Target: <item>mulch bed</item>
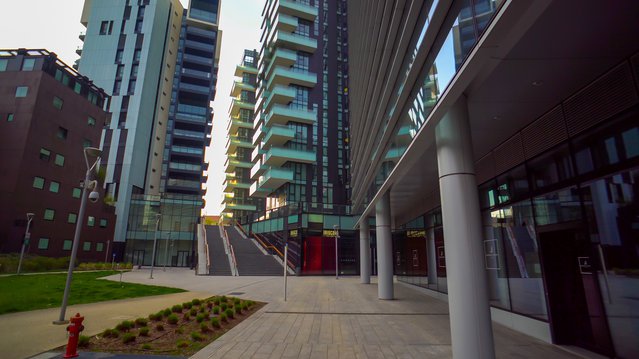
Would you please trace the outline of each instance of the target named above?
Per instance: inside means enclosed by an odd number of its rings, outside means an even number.
[[[176,355],[188,356],[192,355],[213,341],[263,307],[265,303],[224,296],[215,296],[204,300],[194,299],[193,301],[175,305],[162,311],[134,321],[125,321],[119,324],[115,328],[106,330],[101,334],[91,337],[81,337],[81,351],[120,353]],[[219,327],[215,327],[215,322],[219,322]]]

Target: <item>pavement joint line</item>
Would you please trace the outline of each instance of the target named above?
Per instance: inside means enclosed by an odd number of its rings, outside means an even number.
[[[428,316],[431,315],[435,315],[439,316],[444,315],[448,316],[448,313],[439,313],[417,312],[401,312],[397,313],[385,312],[331,312],[309,311],[272,311],[268,310],[263,313],[268,314],[289,314],[312,315],[352,315],[375,316],[393,316],[422,315]]]
[[[279,277],[272,277],[270,278],[261,280],[253,282],[237,287],[227,290],[225,293],[230,295],[230,293],[239,289],[240,289],[265,282],[277,279],[279,279]]]

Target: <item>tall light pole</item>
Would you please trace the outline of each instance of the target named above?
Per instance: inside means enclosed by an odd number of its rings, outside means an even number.
[[[65,319],[65,315],[75,262],[80,240],[80,236],[85,214],[87,196],[93,202],[97,201],[99,197],[99,193],[96,191],[97,181],[91,179],[91,173],[98,163],[101,155],[101,149],[90,147],[86,147],[83,152],[87,169],[84,181],[80,184],[83,189],[80,207],[77,219],[71,254],[64,293],[60,312],[59,319],[52,324],[65,324],[69,322]],[[95,162],[90,165],[88,160],[88,156],[95,157]],[[88,192],[89,188],[93,190],[89,194]]]
[[[336,279],[339,279],[338,264],[338,247],[339,229],[339,225],[334,225],[333,228],[334,228],[335,242],[335,261],[336,275]]]
[[[162,215],[158,213],[157,215],[156,213],[156,224],[154,238],[151,267],[150,275],[149,279],[153,279],[153,274],[155,258],[156,249],[157,241],[157,236],[159,224],[161,216]]]
[[[168,237],[166,240],[165,246],[164,265],[163,271],[166,271],[166,265],[168,261],[168,251],[169,243],[171,235],[171,231],[168,232]]]
[[[20,256],[17,270],[17,274],[20,274],[25,248],[28,244],[30,239],[30,230],[29,232],[31,221],[33,220],[34,214],[35,213],[27,213],[27,218],[28,220],[24,238],[22,245],[21,252]]]

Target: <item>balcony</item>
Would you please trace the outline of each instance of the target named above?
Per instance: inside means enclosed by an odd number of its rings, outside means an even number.
[[[275,124],[284,125],[291,121],[307,124],[313,124],[317,118],[317,113],[315,110],[301,109],[297,109],[286,106],[278,105],[274,105],[270,112],[266,116],[264,125],[269,127]]]
[[[297,56],[294,51],[282,48],[278,48],[274,53],[268,64],[268,67],[266,73],[266,77],[270,76],[271,72],[275,67],[280,66],[285,68],[289,68],[291,66],[296,62]]]
[[[234,76],[238,77],[242,77],[243,73],[256,74],[258,73],[258,71],[256,67],[252,67],[240,65],[237,65],[235,71]]]
[[[246,162],[234,159],[228,159],[226,164],[225,173],[234,173],[236,168],[244,168],[249,169],[251,168],[253,164],[249,162]]]
[[[250,140],[231,136],[228,140],[227,142],[227,146],[226,153],[229,154],[234,153],[238,147],[253,149],[255,147],[254,146]]]
[[[295,131],[288,127],[276,125],[268,128],[264,138],[262,148],[269,148],[273,146],[280,146],[293,139],[295,135]]]
[[[184,130],[178,129],[173,130],[173,134],[175,137],[187,139],[194,139],[201,140],[205,138],[206,134],[203,132]]]
[[[292,149],[288,148],[278,147],[272,147],[265,153],[264,160],[264,164],[269,166],[280,167],[287,162],[291,162],[304,163],[311,164],[316,162],[316,156],[315,152]]]
[[[295,97],[296,93],[295,89],[291,87],[276,85],[272,90],[266,100],[265,103],[264,111],[268,111],[272,105],[276,103],[283,104],[287,104],[292,101]]]
[[[240,109],[246,109],[252,111],[254,110],[254,104],[240,100],[241,99],[233,99],[230,110],[230,114],[233,118],[234,117],[239,115]]]
[[[260,188],[270,188],[274,190],[286,183],[292,182],[294,174],[293,171],[287,168],[269,168],[260,178],[258,182]]]
[[[85,32],[81,32],[79,35],[79,39],[82,41],[86,40],[85,39],[85,34],[86,36]],[[292,30],[290,31],[294,31],[294,29],[297,27],[294,27],[293,30]]]
[[[195,93],[204,94],[208,94],[211,90],[209,87],[205,86],[196,85],[182,82],[179,85],[179,90],[182,91],[187,91]]]
[[[255,130],[253,135],[252,140],[253,145],[257,146],[260,142],[263,137],[264,137],[265,133],[265,132],[268,128],[263,127],[265,126],[260,126],[259,128]]]
[[[232,202],[234,198],[234,194],[232,193],[224,193],[224,194],[223,198],[222,203],[228,203]]]
[[[82,56],[82,47],[77,47],[75,51],[77,55]]]
[[[174,170],[191,173],[196,173],[201,174],[202,172],[202,166],[197,164],[184,163],[180,162],[169,162],[169,169]]]
[[[224,192],[231,192],[235,189],[249,189],[251,184],[247,183],[238,182],[235,180],[231,180],[233,181],[226,181],[226,183],[224,187]]]
[[[190,155],[201,157],[204,153],[203,148],[198,148],[182,146],[171,146],[171,151],[175,153]]]
[[[237,97],[240,96],[242,90],[248,91],[250,92],[254,92],[256,91],[256,87],[248,83],[245,83],[241,81],[234,81],[231,91],[230,95],[233,97]]]
[[[277,12],[279,13],[301,18],[309,21],[313,22],[318,15],[318,9],[314,7],[309,5],[303,4],[289,0],[279,0]]]
[[[266,89],[270,90],[276,85],[280,85],[287,86],[292,84],[312,88],[317,84],[317,74],[312,73],[307,71],[296,71],[289,68],[280,67],[276,67],[271,74],[267,83]]]
[[[227,127],[227,132],[230,133],[235,133],[240,128],[253,129],[253,122],[249,122],[241,120],[239,116],[235,116],[237,117],[231,117],[231,118]]]
[[[277,31],[273,39],[273,41],[277,47],[283,47],[298,51],[302,51],[310,53],[314,53],[317,48],[317,40],[309,37],[287,32]]]
[[[233,173],[228,173],[226,174],[225,175],[225,180],[234,180],[235,178],[235,174]]]
[[[233,203],[228,203],[225,207],[226,209],[235,210],[255,211],[258,208],[254,205],[249,204]]]
[[[281,13],[282,14],[278,14],[274,21],[275,27],[276,29],[291,32],[295,31],[298,25],[298,21],[297,18]]]
[[[272,191],[271,189],[262,187],[258,187],[258,183],[254,182],[250,187],[249,191],[249,195],[252,197],[257,198],[264,198],[268,196]]]
[[[259,161],[253,165],[250,172],[250,176],[251,180],[257,180],[264,172],[269,167],[262,165],[261,161]]]

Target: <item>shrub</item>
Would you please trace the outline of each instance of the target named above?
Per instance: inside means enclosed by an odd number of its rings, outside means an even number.
[[[218,298],[216,297],[213,301],[214,304],[219,306],[221,303],[221,302],[220,298]]]
[[[196,317],[196,321],[199,323],[200,323],[205,320],[205,315],[203,314],[198,314]]]
[[[142,345],[141,348],[143,350],[149,350],[151,349],[151,345],[147,343],[146,343]]]
[[[214,306],[212,310],[214,314],[219,314],[220,310],[220,307],[218,306]]]
[[[235,313],[239,315],[240,314],[242,314],[242,309],[240,305],[239,305],[235,307]]]
[[[120,334],[118,330],[114,329],[106,329],[102,334],[103,337],[106,337],[117,338],[119,335]]]
[[[126,321],[126,320],[116,325],[116,329],[119,331],[127,331],[134,327],[134,323],[130,321]]]
[[[197,314],[197,310],[195,308],[191,308],[193,309],[190,309],[189,313],[191,316],[195,316]]]
[[[227,302],[228,300],[226,296],[221,296],[220,298],[221,302]]]
[[[201,324],[200,322],[200,328],[201,332],[205,333],[209,331],[209,328],[207,323],[206,322],[202,322]]]
[[[122,338],[122,342],[125,344],[135,341],[136,337],[135,334],[131,333],[125,333]]]
[[[192,305],[192,303],[190,302],[186,302],[182,304],[183,309],[191,309]]]
[[[222,311],[225,311],[228,307],[229,306],[225,303],[221,303],[220,306]]]
[[[226,316],[230,319],[233,319],[234,318],[234,314],[233,310],[229,309],[225,310],[225,312]]]
[[[198,332],[192,332],[190,335],[193,340],[196,341],[200,341],[204,339],[204,337]]]
[[[238,298],[234,298],[233,302],[236,306],[237,305],[241,303],[241,300]]]
[[[171,309],[172,312],[177,313],[181,313],[183,309],[183,306],[178,304],[176,305],[174,305]]]
[[[199,310],[200,313],[204,313],[207,308],[205,306],[201,306]]]
[[[248,303],[242,303],[241,307],[243,311],[244,310],[248,310],[249,308],[249,307]]]
[[[181,327],[178,328],[174,331],[178,334],[183,334],[184,332],[183,328]]]
[[[185,313],[183,316],[183,320],[186,321],[190,321],[191,319],[191,317],[189,313]]]
[[[149,332],[149,328],[147,327],[142,327],[141,329],[140,327],[139,334],[141,336],[148,336]]]
[[[225,313],[221,313],[219,317],[222,322],[228,322],[228,318],[226,314]]]
[[[189,346],[189,341],[185,340],[178,340],[177,343],[177,347],[180,348],[184,348]]]
[[[138,326],[143,327],[147,326],[148,322],[148,320],[144,318],[138,318],[135,320],[135,324]]]
[[[201,304],[201,300],[196,298],[197,299],[193,299],[191,303],[194,305],[199,305]]]
[[[164,325],[160,323],[158,323],[155,328],[156,328],[157,331],[164,331]]]
[[[206,303],[206,307],[210,309],[211,308],[213,307],[213,302],[209,301]]]
[[[79,338],[78,343],[78,347],[83,347],[81,348],[88,347],[90,341],[90,337],[88,336],[80,335]]]
[[[153,313],[148,315],[148,319],[152,321],[157,321],[159,320],[157,316],[158,313]],[[161,313],[160,316],[161,318]]]
[[[167,317],[171,315],[171,313],[172,313],[170,308],[165,308],[167,309],[164,309],[162,313],[164,317]]]
[[[177,324],[179,319],[178,319],[177,315],[173,314],[172,314],[168,316],[167,321],[169,324],[173,324],[173,325]]]
[[[221,321],[217,318],[212,318],[211,321],[211,325],[215,328],[219,328],[221,327],[220,322]]]

